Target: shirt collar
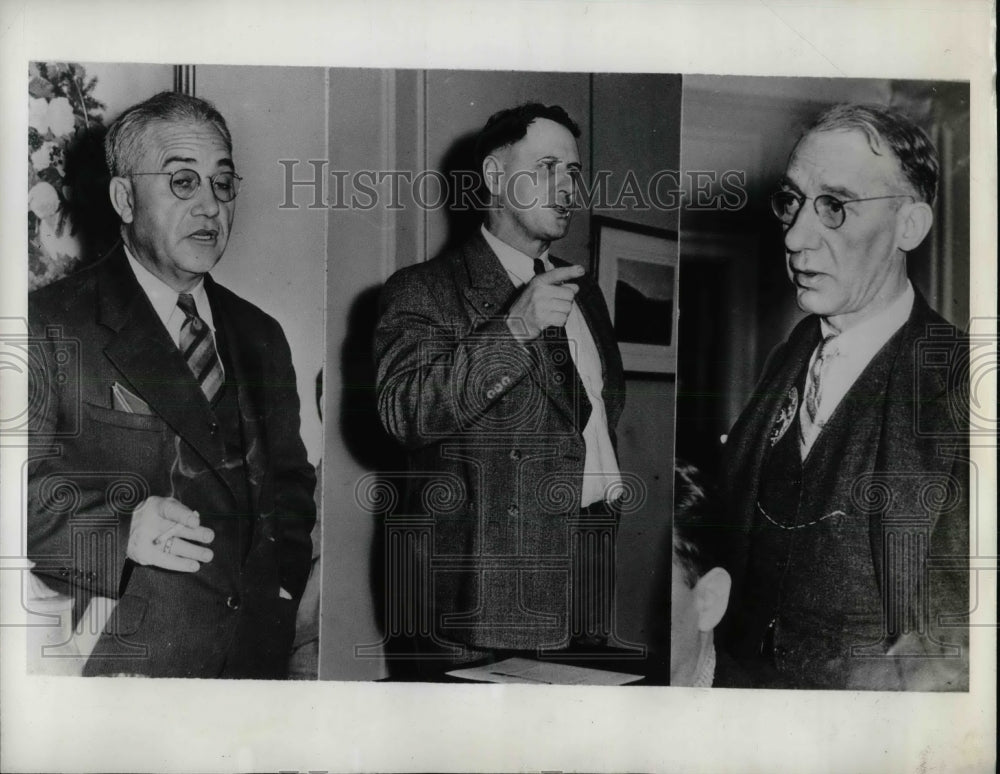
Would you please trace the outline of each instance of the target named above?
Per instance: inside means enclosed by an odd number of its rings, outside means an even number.
[[[178,292],[172,288],[151,272],[134,257],[127,245],[122,244],[129,263],[137,280],[163,324],[169,328],[168,322],[177,308]],[[200,278],[195,287],[188,292],[193,297],[199,315],[214,332],[213,320],[204,285],[204,279]]]
[[[490,232],[485,225],[481,225],[481,232],[488,245],[497,256],[504,268],[513,280],[519,280],[521,284],[529,282],[534,275],[534,259],[504,242]],[[548,260],[548,249],[538,257],[543,261],[547,270],[552,268]]]
[[[821,333],[824,339],[836,335],[836,347],[841,353],[860,358],[864,356],[870,359],[905,323],[911,312],[915,296],[912,284],[907,280],[906,288],[900,296],[883,310],[839,334],[824,318],[820,318]]]

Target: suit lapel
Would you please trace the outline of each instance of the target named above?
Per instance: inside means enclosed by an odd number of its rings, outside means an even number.
[[[474,312],[471,322],[473,329],[486,320],[504,314],[515,295],[515,288],[499,260],[490,248],[481,234],[477,232],[466,244],[461,251],[464,273],[464,296]]]
[[[464,295],[473,312],[470,322],[473,329],[489,319],[503,316],[518,293],[499,259],[478,231],[464,246],[462,250]],[[560,411],[575,425],[576,407],[571,397],[574,393],[564,389],[552,389],[558,382],[555,366],[541,343],[533,342],[528,346],[539,367],[530,371],[530,378],[534,379]],[[582,384],[577,375],[575,395],[586,397]]]
[[[877,449],[873,459],[873,470],[933,471],[937,469],[933,452],[927,457],[929,449],[937,450],[937,443],[920,443],[918,436],[919,423],[917,414],[921,402],[935,403],[949,388],[937,369],[925,367],[917,357],[918,343],[928,335],[928,325],[947,325],[945,321],[932,310],[918,290],[914,288],[915,296],[911,313],[900,334],[894,361],[887,373],[881,431]],[[881,588],[883,575],[883,516],[881,511],[874,511],[869,517],[869,537],[876,576]]]
[[[731,473],[723,485],[734,494],[730,501],[743,503],[744,507],[732,516],[739,518],[743,528],[748,529],[753,521],[758,491],[764,463],[772,447],[771,438],[775,430],[788,422],[782,413],[788,411],[793,390],[799,402],[797,381],[820,337],[818,318],[812,317],[800,323],[781,352],[769,360],[778,364],[760,380],[748,405],[744,409],[730,433],[730,440],[726,443],[724,469]],[[797,404],[790,423],[784,432],[794,432],[797,425]]]
[[[128,265],[123,249],[119,245],[104,263],[98,281],[98,321],[114,331],[115,335],[105,349],[105,353],[134,391],[214,469],[221,465],[224,452],[221,437],[211,432],[215,417],[203,393]]]
[[[254,513],[258,513],[262,487],[265,480],[263,437],[260,425],[260,419],[265,404],[263,395],[264,383],[263,369],[258,354],[243,345],[253,338],[236,329],[236,322],[227,302],[225,294],[209,275],[205,276],[205,286],[211,308],[217,336],[225,352],[226,378],[227,385],[236,388],[244,447],[247,479],[250,485],[251,504]]]

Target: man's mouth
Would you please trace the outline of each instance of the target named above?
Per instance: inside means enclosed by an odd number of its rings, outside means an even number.
[[[573,209],[570,206],[558,205],[551,205],[551,209],[553,209],[559,217],[568,217],[572,213]]]
[[[813,285],[823,274],[821,272],[798,269],[792,268],[793,280],[797,285]]]
[[[189,237],[196,241],[208,243],[214,243],[218,237],[218,231],[210,229],[200,229],[190,234]]]

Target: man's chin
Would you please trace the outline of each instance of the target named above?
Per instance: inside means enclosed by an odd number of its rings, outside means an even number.
[[[571,219],[567,217],[566,219],[557,221],[550,230],[550,240],[555,240],[560,239],[566,236],[569,230]]]
[[[826,316],[831,313],[831,305],[825,302],[820,294],[813,290],[797,288],[796,297],[796,303],[799,309],[808,314],[816,314],[822,316]]]
[[[193,268],[197,267],[198,271],[203,272],[210,271],[218,263],[222,256],[226,245],[213,244],[209,245],[193,244],[189,250],[189,256],[190,266]]]

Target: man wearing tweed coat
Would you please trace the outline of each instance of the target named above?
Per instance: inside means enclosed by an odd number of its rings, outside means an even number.
[[[469,241],[433,260],[398,271],[384,287],[375,341],[379,413],[386,428],[409,452],[406,512],[432,519],[430,540],[409,554],[428,585],[405,590],[409,600],[402,614],[418,622],[403,653],[421,664],[449,665],[488,655],[561,648],[577,640],[607,640],[607,622],[572,613],[596,602],[611,604],[587,570],[573,570],[574,525],[587,518],[614,522],[619,479],[614,430],[624,405],[624,381],[620,356],[601,291],[583,269],[548,255],[548,246],[568,233],[580,170],[576,126],[562,108],[531,103],[495,114],[480,133],[476,153],[492,199],[485,225]]]

